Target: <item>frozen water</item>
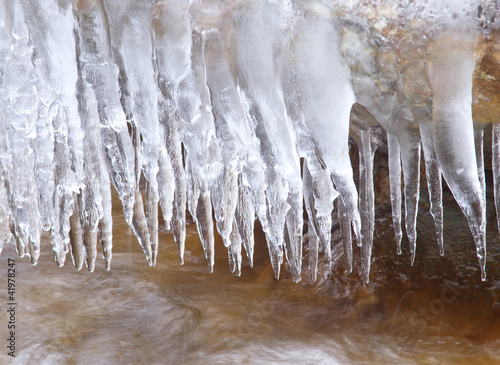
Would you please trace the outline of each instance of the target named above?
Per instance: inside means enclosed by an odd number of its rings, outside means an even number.
[[[305,207],[311,280],[316,280],[321,257],[325,258],[327,273],[332,265],[332,229],[339,223],[348,273],[354,271],[352,234],[362,248],[362,277],[368,282],[375,226],[374,155],[378,147],[387,143],[393,220],[397,253],[402,254],[402,190],[404,194],[405,226],[412,263],[418,255],[416,229],[420,184],[420,155],[423,148],[430,203],[439,249],[443,255],[442,175],[468,219],[484,281],[486,260],[485,213],[486,202],[483,154],[483,130],[487,123],[499,123],[498,116],[483,115],[475,124],[472,105],[490,96],[472,97],[473,80],[492,81],[496,78],[477,67],[482,56],[500,57],[498,49],[489,45],[498,43],[498,2],[488,0],[448,1],[339,1],[267,0],[225,1],[165,0],[152,2],[107,0],[5,0],[0,2],[0,187],[0,248],[12,240],[21,256],[28,255],[35,264],[40,251],[40,229],[49,231],[55,260],[62,266],[68,253],[77,268],[95,269],[98,239],[109,271],[112,253],[111,184],[122,202],[126,221],[136,235],[150,265],[155,265],[158,252],[159,208],[166,228],[172,230],[182,265],[185,247],[187,208],[196,222],[210,271],[214,264],[215,225],[227,250],[230,270],[241,275],[243,246],[249,263],[253,265],[255,219],[261,222],[276,278],[285,259],[295,282],[301,280]],[[499,126],[493,126],[493,163],[495,202],[500,226]],[[349,152],[349,138],[359,146],[359,180],[356,188]]]

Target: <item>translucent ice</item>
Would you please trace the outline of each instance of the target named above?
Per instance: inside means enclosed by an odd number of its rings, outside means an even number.
[[[255,219],[259,220],[266,237],[272,267],[278,278],[284,258],[295,282],[301,279],[304,215],[306,211],[310,277],[315,281],[319,267],[332,268],[332,232],[340,227],[348,273],[360,266],[364,280],[369,280],[375,223],[374,155],[379,147],[383,156],[387,145],[391,204],[397,252],[401,253],[404,229],[413,263],[416,256],[416,224],[420,186],[420,155],[423,148],[430,203],[440,253],[444,255],[442,187],[442,175],[469,221],[482,273],[485,280],[486,247],[483,130],[488,123],[498,123],[495,89],[499,23],[494,2],[421,0],[392,2],[275,0],[218,1],[22,0],[0,1],[0,248],[12,240],[21,256],[28,255],[35,264],[40,250],[40,229],[48,231],[57,264],[63,265],[69,252],[76,268],[95,269],[98,240],[109,271],[112,254],[112,184],[122,202],[125,219],[136,235],[150,265],[158,259],[159,208],[166,228],[173,231],[181,265],[184,259],[187,208],[196,222],[210,271],[214,268],[215,226],[228,252],[230,271],[240,276],[244,267],[242,247],[253,266]],[[493,125],[492,152],[495,201],[500,228],[500,127]],[[359,180],[356,188],[349,152],[349,137],[359,148]],[[362,249],[361,265],[353,261],[352,232]],[[405,224],[402,228],[402,190],[404,194]],[[485,109],[473,116],[472,104]],[[484,68],[481,59],[492,63]]]

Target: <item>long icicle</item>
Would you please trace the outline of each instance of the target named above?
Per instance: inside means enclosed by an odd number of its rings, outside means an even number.
[[[407,131],[410,133],[405,133],[403,138],[399,139],[401,151],[401,158],[403,167],[405,206],[405,223],[406,233],[409,240],[411,257],[411,265],[414,264],[416,253],[416,239],[417,241],[416,226],[419,199],[420,179],[420,157],[421,153],[420,146],[420,141],[418,133]]]
[[[494,187],[494,195],[496,211],[498,230],[500,234],[500,124],[493,124],[492,131],[492,164]]]
[[[401,156],[399,144],[395,136],[387,132],[389,165],[390,187],[392,214],[393,224],[395,235],[395,239],[398,256],[402,253],[401,245],[402,237],[402,229],[401,218],[402,214],[401,209],[402,204],[401,185]]]
[[[469,225],[476,247],[478,260],[480,264],[482,281],[486,280],[486,217],[481,186],[477,171],[472,114],[472,79],[475,63],[474,42],[468,38],[457,35],[443,34],[437,38],[432,47],[431,58],[430,78],[433,91],[433,133],[437,156],[445,178],[455,198],[468,220]]]
[[[420,122],[420,129],[421,141],[424,154],[426,175],[430,204],[430,213],[434,220],[438,246],[440,255],[444,255],[443,222],[442,184],[441,170],[436,155],[432,133],[432,123],[431,119],[428,119]]]

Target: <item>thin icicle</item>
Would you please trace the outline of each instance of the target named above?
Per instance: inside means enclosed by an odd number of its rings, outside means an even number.
[[[166,140],[167,150],[171,160],[175,178],[174,200],[172,212],[172,218],[171,222],[174,239],[175,240],[179,257],[179,262],[182,266],[184,262],[184,258],[186,231],[186,218],[187,190],[186,179],[182,156],[182,147],[178,129],[178,120],[173,114],[167,119],[166,136]]]
[[[340,225],[342,239],[343,243],[345,259],[346,259],[347,269],[348,273],[352,273],[353,269],[353,253],[352,244],[351,225],[349,216],[347,212],[341,199],[337,199],[337,205],[338,217]]]
[[[132,228],[146,256],[149,265],[153,266],[151,247],[150,232],[149,234],[148,223],[144,211],[143,199],[140,191],[136,190],[135,196],[135,200],[132,223]]]
[[[402,254],[401,243],[402,239],[401,210],[402,203],[401,186],[401,156],[399,144],[395,136],[387,132],[388,149],[389,167],[390,184],[391,200],[393,224],[398,255]]]
[[[290,210],[287,212],[285,227],[286,257],[290,267],[294,282],[299,282],[301,279],[302,255],[302,241],[303,219],[303,214],[297,212],[303,212],[303,201],[302,194],[290,194],[288,202],[290,206]]]
[[[188,207],[192,216],[196,223],[201,241],[208,264],[209,272],[212,273],[214,264],[214,233],[213,226],[212,207],[209,192],[200,190],[200,186],[196,176],[194,176],[190,166],[188,165],[187,171],[188,181]]]
[[[496,211],[498,230],[500,234],[500,124],[493,124],[492,131],[492,167],[493,173],[494,191],[494,195]]]
[[[373,246],[373,238],[375,218],[374,196],[373,175],[373,161],[375,150],[372,146],[371,139],[371,128],[359,130],[359,134],[355,135],[359,149],[359,199],[360,201],[359,206],[361,221],[362,263],[362,273],[366,283],[368,283],[371,264],[371,258]]]
[[[475,126],[474,131],[474,136],[476,155],[476,161],[478,173],[479,183],[480,181],[481,188],[483,195],[483,199],[486,210],[486,183],[485,179],[484,156],[483,140],[484,136],[484,126]]]
[[[328,171],[322,170],[318,164],[305,162],[303,166],[303,184],[305,207],[309,217],[309,223],[308,227],[310,240],[313,234],[318,237],[318,243],[321,243],[328,267],[331,268],[331,235],[332,219],[333,201],[337,198],[338,194],[333,187]]]
[[[113,225],[110,180],[103,156],[101,156],[99,163],[101,183],[102,192],[101,190],[103,205],[103,216],[99,222],[99,236],[102,247],[106,270],[109,271],[110,269],[112,254],[112,240],[113,234],[112,229]]]
[[[158,203],[155,198],[153,189],[150,183],[146,181],[146,216],[150,237],[152,257],[152,263],[155,267],[158,253]]]
[[[318,262],[318,256],[319,240],[314,229],[311,229],[313,224],[310,220],[308,224],[309,229],[308,234],[309,261],[309,270],[311,277],[311,282],[315,282],[317,280]]]
[[[250,188],[244,184],[242,175],[240,174],[238,181],[238,204],[235,213],[235,221],[238,227],[240,236],[248,258],[250,267],[253,267],[254,245],[254,231],[255,211],[252,199]]]
[[[430,203],[430,212],[434,220],[439,252],[442,257],[444,255],[443,222],[442,184],[441,169],[440,169],[435,150],[432,132],[432,126],[431,119],[427,119],[420,122],[420,133],[422,141],[422,147],[424,152],[426,176]]]
[[[85,258],[85,252],[83,240],[83,233],[80,214],[81,210],[79,208],[81,198],[75,196],[75,210],[73,214],[70,219],[71,230],[70,231],[70,250],[74,266],[75,266],[78,271],[82,269]]]
[[[241,276],[241,266],[242,256],[241,252],[242,242],[238,227],[234,220],[232,227],[233,227],[230,237],[230,243],[228,247],[228,254],[230,271],[236,274],[236,276]]]
[[[401,151],[401,158],[403,169],[405,204],[405,223],[406,233],[409,240],[411,257],[411,266],[414,262],[416,253],[416,239],[417,241],[416,226],[420,188],[420,157],[421,153],[420,146],[420,140],[417,132],[408,130],[408,133],[402,133],[398,139]]]

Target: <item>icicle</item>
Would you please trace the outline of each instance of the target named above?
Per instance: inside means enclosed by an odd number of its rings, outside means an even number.
[[[209,272],[213,272],[214,258],[214,238],[212,214],[211,189],[222,172],[223,165],[220,159],[220,149],[215,133],[215,127],[210,102],[210,96],[206,80],[206,71],[203,54],[204,50],[204,44],[202,34],[194,31],[192,39],[192,71],[179,87],[179,114],[183,121],[184,127],[183,141],[185,148],[185,152],[188,207],[196,223],[209,268]]]
[[[0,172],[0,254],[2,250],[5,243],[9,242],[11,237],[10,226],[10,211],[7,194],[5,187],[5,183],[4,178]]]
[[[201,190],[202,186],[198,180],[199,179],[194,171],[192,171],[192,167],[188,164],[187,168],[188,188],[188,207],[192,216],[196,223],[207,262],[208,262],[209,272],[212,273],[214,264],[214,237],[213,224],[212,209],[210,197],[210,193],[206,190]]]
[[[181,122],[177,113],[177,109],[179,83],[190,73],[191,63],[190,57],[191,51],[191,33],[190,18],[187,11],[189,4],[189,0],[167,0],[156,4],[153,21],[155,34],[155,54],[160,106],[159,110],[160,116],[160,122],[164,131],[165,142],[174,177],[174,191],[172,212],[170,217],[169,197],[167,196],[167,207],[164,200],[161,196],[160,201],[167,229],[171,229],[168,224],[170,220],[178,252],[180,265],[184,263],[184,250],[186,230],[185,225],[186,197],[186,180],[182,158],[181,135]],[[160,175],[164,161],[160,153]],[[162,179],[159,175],[159,185]]]
[[[303,214],[299,213],[303,211],[302,194],[298,194],[294,195],[290,194],[288,202],[290,206],[290,208],[286,216],[285,231],[284,235],[286,244],[285,246],[286,257],[290,267],[294,282],[299,282],[301,279],[302,255],[302,241],[303,219]]]
[[[119,95],[118,74],[118,69],[112,60],[108,29],[101,1],[97,0],[90,0],[86,2],[78,2],[78,8],[77,15],[79,24],[78,43],[80,72],[85,81],[91,84],[96,98],[100,123],[101,125],[100,132],[102,144],[105,152],[104,157],[108,167],[108,172],[112,182],[115,187],[122,202],[125,218],[128,224],[131,224],[133,214],[135,182],[133,176],[133,164],[134,152]]]
[[[240,173],[238,180],[238,204],[235,213],[235,220],[238,227],[240,236],[248,258],[250,267],[253,267],[254,245],[254,229],[255,211],[251,197],[250,188],[244,184],[242,175]]]
[[[472,78],[475,62],[473,42],[467,38],[462,38],[457,35],[443,34],[436,39],[432,47],[431,58],[430,78],[433,90],[433,133],[437,156],[445,178],[454,196],[467,218],[476,245],[477,255],[480,264],[482,280],[486,280],[486,222],[482,191],[477,171],[472,115]]]
[[[187,194],[186,179],[182,156],[182,148],[177,125],[179,121],[173,116],[167,119],[166,138],[167,150],[171,160],[175,178],[174,200],[171,223],[179,257],[179,262],[182,266],[184,262],[184,257],[186,230],[186,212]]]
[[[144,208],[142,196],[140,191],[136,190],[135,196],[135,200],[134,211],[132,222],[132,228],[146,256],[149,265],[152,266],[153,264],[151,248],[151,244],[150,235],[148,227],[148,223],[144,212]]]
[[[339,193],[349,215],[356,237],[360,238],[360,219],[357,202],[358,198],[353,179],[348,150],[349,119],[351,108],[354,102],[354,96],[350,81],[349,71],[343,62],[336,42],[337,34],[334,24],[321,11],[311,13],[310,9],[304,10],[309,15],[294,20],[293,35],[290,40],[290,50],[285,65],[289,63],[288,81],[284,91],[289,104],[300,104],[299,110],[295,112],[309,133],[322,161],[331,173],[335,188]]]
[[[155,199],[151,184],[148,182],[146,182],[146,215],[150,237],[152,256],[152,263],[155,267],[158,253],[158,203]]]
[[[55,221],[51,230],[51,243],[55,261],[56,261],[59,267],[63,267],[66,257],[66,252],[65,247],[64,236],[62,230],[60,217],[61,205],[63,204],[64,196],[60,196],[57,192],[54,195],[54,206],[56,210],[56,217]]]
[[[219,140],[223,170],[213,186],[211,192],[217,227],[225,245],[228,246],[238,198],[238,175],[241,170],[241,166],[245,163],[244,157],[246,153],[250,158],[253,149],[247,152],[243,147],[251,145],[240,138],[240,133],[235,130],[240,125],[244,124],[246,119],[245,112],[240,102],[233,78],[225,56],[226,50],[219,31],[215,29],[205,33],[204,60],[206,64],[207,84],[209,89],[214,117],[216,135]]]
[[[276,276],[278,279],[283,258],[284,239],[283,235],[286,218],[291,203],[297,206],[295,197],[300,196],[302,188],[299,161],[295,145],[294,134],[286,114],[285,106],[278,87],[280,83],[276,67],[275,47],[274,40],[278,39],[280,33],[276,22],[268,21],[267,17],[276,17],[276,13],[265,7],[273,5],[254,3],[245,8],[245,13],[237,13],[232,43],[235,48],[231,51],[235,56],[235,68],[242,101],[246,108],[247,117],[251,120],[255,134],[260,142],[260,152],[265,167],[264,172],[266,187],[265,194],[267,211],[264,217],[257,204],[256,210],[265,232],[271,261]],[[296,245],[300,241],[293,239],[290,244]],[[296,231],[290,225],[289,229]],[[295,246],[294,251],[299,252]]]
[[[337,205],[338,217],[340,225],[342,239],[343,243],[345,259],[346,259],[347,269],[348,273],[352,273],[353,269],[353,254],[352,245],[351,226],[350,219],[347,212],[341,199],[337,199]]]
[[[401,207],[402,203],[401,190],[401,156],[399,144],[395,136],[387,132],[389,167],[390,183],[391,201],[393,225],[395,233],[395,239],[397,247],[397,252],[399,255],[402,253],[401,246],[402,235],[401,216]]]
[[[112,240],[113,234],[112,229],[113,225],[112,214],[112,207],[111,196],[110,181],[105,162],[103,157],[101,156],[99,163],[101,183],[103,203],[103,216],[99,222],[99,236],[103,251],[103,257],[105,261],[105,267],[108,272],[110,269],[112,254]]]
[[[241,250],[242,242],[236,222],[233,222],[233,227],[230,238],[230,243],[228,247],[228,251],[229,263],[230,271],[238,276],[241,276],[241,263],[242,259]]]
[[[483,195],[483,201],[485,206],[484,208],[486,211],[486,183],[485,179],[484,158],[483,140],[484,134],[484,126],[475,125],[474,132],[474,138],[476,154],[476,161],[478,173],[478,177]]]
[[[303,183],[305,207],[309,217],[309,222],[308,227],[310,240],[312,235],[318,236],[318,243],[313,240],[313,244],[317,244],[321,242],[324,254],[326,258],[328,267],[331,268],[331,235],[332,219],[333,201],[337,198],[338,194],[334,189],[328,171],[322,170],[318,164],[305,162],[303,166]],[[311,245],[310,247],[310,255],[311,253]]]
[[[119,78],[122,97],[122,103],[127,117],[131,119],[133,128],[137,128],[135,136],[138,144],[138,133],[140,133],[140,147],[142,158],[135,164],[144,169],[144,174],[153,189],[156,198],[158,194],[158,185],[156,176],[158,171],[158,158],[160,147],[160,139],[158,115],[158,93],[155,80],[155,74],[152,61],[153,53],[151,18],[149,4],[132,1],[118,2],[106,0],[104,4],[110,27],[110,37],[112,41],[114,59],[123,76]]]
[[[315,232],[312,228],[313,223],[309,220],[308,226],[310,230],[308,232],[308,237],[309,259],[309,270],[311,277],[311,282],[316,282],[317,278],[318,264],[318,256],[319,240]]]
[[[494,191],[494,195],[496,211],[498,230],[500,234],[500,124],[493,124],[492,131],[492,167],[493,173]]]
[[[75,209],[72,216],[70,218],[70,224],[71,228],[70,233],[70,250],[74,266],[75,266],[77,270],[81,270],[84,262],[85,256],[83,237],[79,205],[80,205],[81,197],[75,196]]]
[[[362,228],[361,229],[362,253],[362,262],[363,274],[365,278],[365,282],[368,283],[371,264],[371,258],[373,246],[373,237],[375,218],[373,175],[373,160],[375,151],[372,147],[371,142],[371,129],[360,130],[360,139],[361,143],[360,152],[360,161],[359,165],[360,171],[360,211]]]
[[[0,158],[1,170],[4,176],[5,189],[11,210],[10,217],[17,240],[20,254],[30,255],[31,251],[39,251],[40,234],[39,229],[38,198],[35,171],[37,157],[34,152],[36,133],[36,123],[38,104],[38,96],[35,88],[32,84],[31,79],[34,69],[31,59],[33,48],[29,38],[29,31],[26,25],[22,8],[18,2],[5,3],[3,24],[6,32],[2,34],[1,51],[3,58],[0,62],[2,76],[0,100],[1,117],[5,126],[0,131]]]
[[[85,246],[86,256],[86,265],[89,272],[93,272],[95,268],[95,262],[97,254],[97,231],[92,231],[88,225],[83,226],[83,241]]]
[[[443,223],[442,187],[441,170],[437,159],[432,132],[432,122],[430,118],[420,122],[420,131],[422,147],[424,152],[425,162],[426,176],[428,188],[430,204],[430,212],[434,220],[439,251],[440,255],[444,256]]]
[[[372,147],[371,134],[371,123],[362,118],[355,109],[351,121],[351,135],[358,145],[359,153],[359,208],[361,220],[361,240],[362,252],[361,259],[362,273],[367,283],[369,282],[369,277],[373,244],[373,240],[375,217],[375,208],[373,178],[373,161],[376,147]]]
[[[175,177],[169,155],[165,146],[161,146],[159,156],[159,162],[158,160],[159,169],[157,177],[158,178],[159,194],[159,200],[165,224],[166,229],[170,230],[172,226],[171,222],[172,222],[174,198],[175,184]],[[165,141],[165,138],[161,139]]]
[[[420,187],[420,140],[417,132],[408,129],[397,137],[401,151],[401,158],[403,169],[405,204],[405,223],[406,233],[409,240],[411,257],[411,266],[414,262],[416,253],[416,239],[417,241],[416,226]]]

